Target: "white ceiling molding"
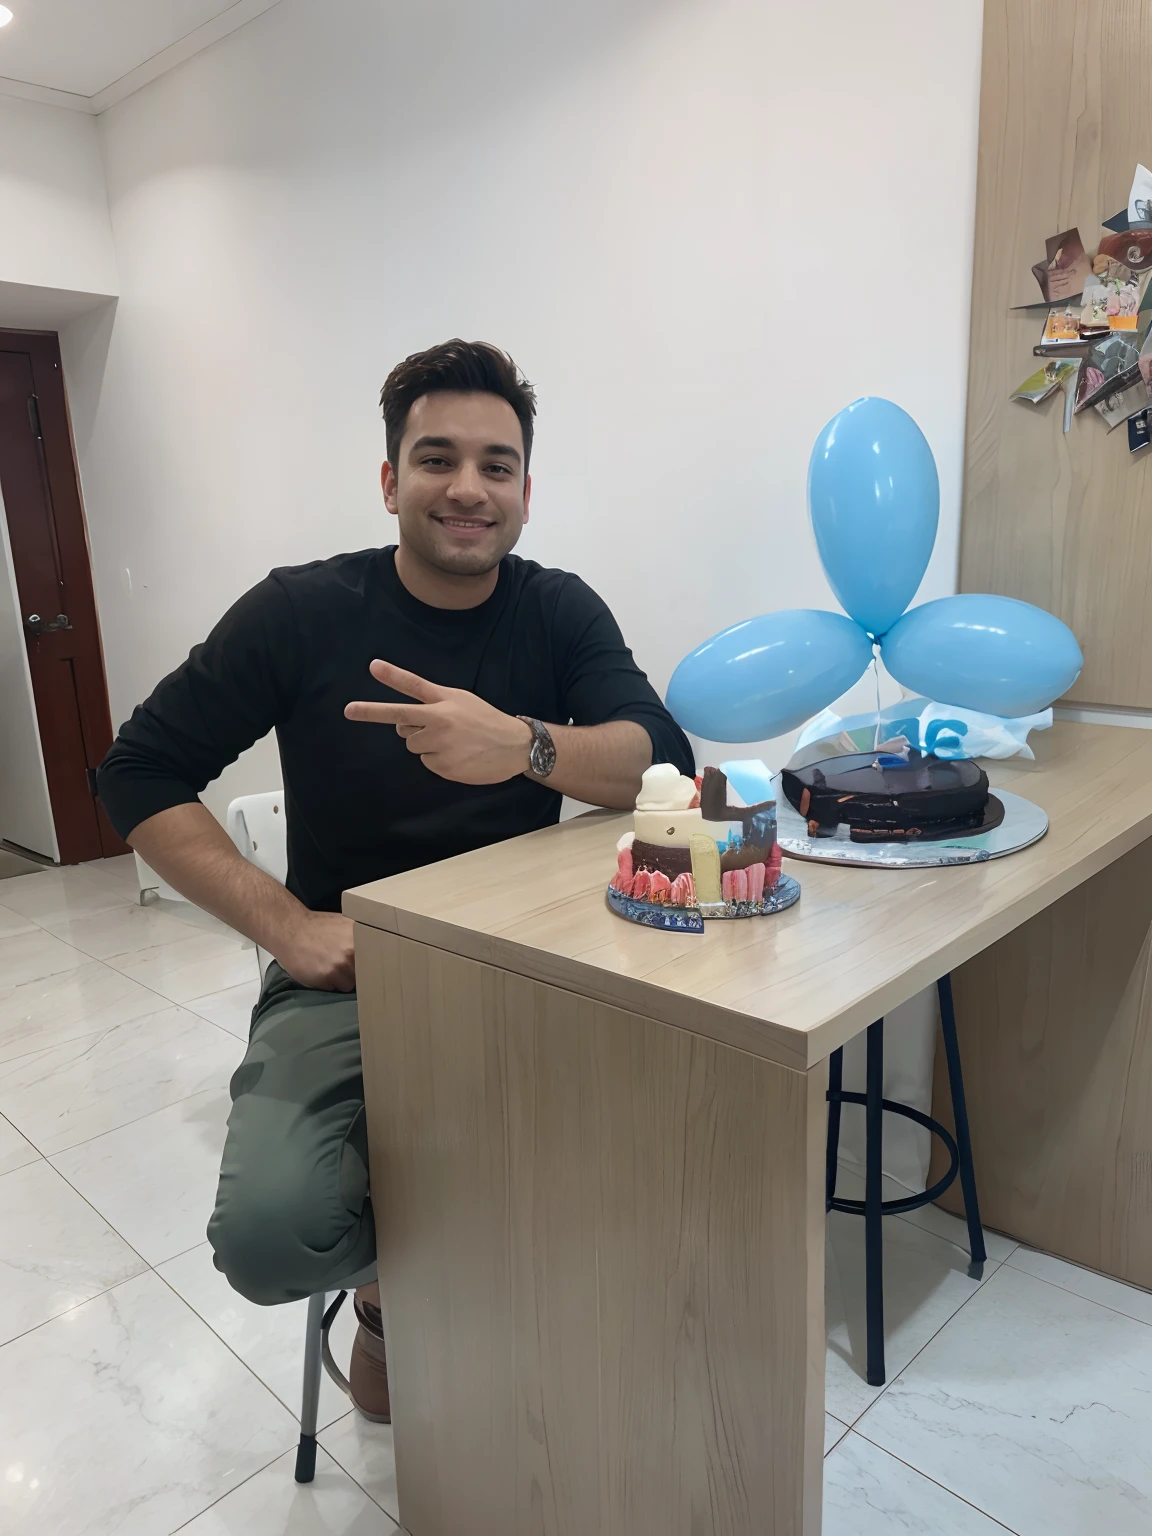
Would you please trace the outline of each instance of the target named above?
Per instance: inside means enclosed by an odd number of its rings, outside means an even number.
[[[0,95],[33,101],[87,113],[93,113],[97,110],[92,104],[92,98],[66,91],[27,82],[0,77]]]
[[[90,98],[88,110],[97,114],[125,98],[180,63],[245,25],[277,4],[280,0],[237,0],[230,8],[197,28],[182,39],[159,52]]]
[[[168,71],[277,5],[280,0],[236,0],[233,4],[177,41],[161,50],[90,97],[48,86],[0,77],[0,94],[39,102],[95,115],[124,99]]]

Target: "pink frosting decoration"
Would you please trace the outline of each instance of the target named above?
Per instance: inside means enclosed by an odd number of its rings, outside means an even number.
[[[748,900],[758,903],[763,898],[766,874],[765,864],[761,862],[750,866],[746,871],[748,883]]]
[[[666,903],[670,898],[672,883],[668,876],[662,872],[656,870],[651,876],[648,900],[653,902]]]
[[[780,846],[777,842],[773,846],[771,854],[766,865],[766,888],[770,891],[774,888],[780,876],[782,867],[782,852]]]
[[[630,875],[626,876],[619,871],[611,879],[610,886],[626,896],[631,896],[633,889],[633,880]]]
[[[693,879],[690,873],[685,872],[677,876],[676,880],[672,883],[671,898],[672,904],[683,907],[695,905],[696,899]]]
[[[641,900],[648,900],[652,877],[648,870],[642,869],[634,875],[631,894],[634,899]]]
[[[746,869],[742,868],[732,871],[732,878],[733,900],[737,902],[747,902],[749,898],[749,883]]]
[[[733,873],[731,870],[722,872],[722,898],[726,903],[734,900],[733,890],[734,892]]]
[[[631,848],[622,848],[618,854],[618,875],[630,883],[634,874],[633,857]]]

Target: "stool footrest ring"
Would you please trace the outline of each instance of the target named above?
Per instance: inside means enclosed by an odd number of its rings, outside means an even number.
[[[949,1167],[941,1179],[924,1193],[882,1202],[881,1208],[884,1214],[903,1214],[922,1207],[935,1201],[957,1178],[959,1170],[959,1152],[954,1138],[942,1124],[913,1107],[883,1098],[882,1106],[885,1111],[900,1115],[922,1126],[941,1139],[949,1155]],[[827,1209],[860,1215],[865,1213],[865,1202],[832,1196],[826,1203]],[[866,1094],[841,1090],[829,1091],[827,1095],[829,1101],[866,1105]]]

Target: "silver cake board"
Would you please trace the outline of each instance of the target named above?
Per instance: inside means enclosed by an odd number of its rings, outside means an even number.
[[[731,921],[771,915],[792,906],[799,900],[801,889],[798,881],[790,875],[781,873],[772,889],[758,902],[700,904],[689,907],[679,907],[627,897],[609,885],[606,895],[609,907],[618,915],[639,924],[673,931],[703,933],[705,920]]]
[[[854,842],[845,837],[809,837],[807,822],[784,797],[777,778],[778,841],[784,853],[794,858],[852,866],[902,869],[978,863],[1017,852],[1040,840],[1048,830],[1048,817],[1042,809],[1020,795],[997,789],[992,792],[1005,808],[1004,821],[989,831],[928,842]]]

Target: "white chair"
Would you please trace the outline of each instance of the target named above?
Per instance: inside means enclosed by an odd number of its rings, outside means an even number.
[[[295,1480],[304,1484],[314,1479],[321,1365],[344,1392],[350,1395],[347,1381],[335,1364],[329,1346],[329,1329],[349,1290],[376,1280],[375,1266],[347,1279],[330,1306],[325,1292],[309,1297],[305,1339],[300,1438],[296,1457]],[[287,828],[283,790],[235,798],[226,811],[226,830],[242,856],[283,885],[287,876]],[[272,957],[257,946],[261,982]]]
[[[284,795],[282,789],[238,798],[230,802],[226,815],[226,830],[243,857],[283,885],[287,880],[287,831]],[[262,982],[272,957],[257,946],[257,958]]]

